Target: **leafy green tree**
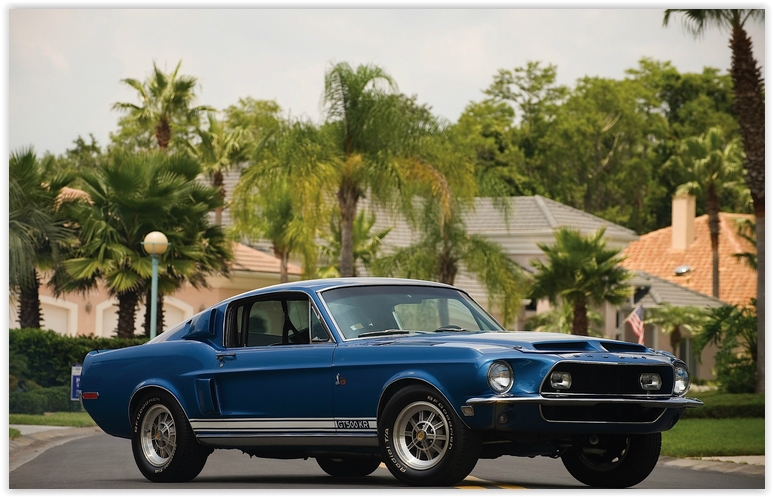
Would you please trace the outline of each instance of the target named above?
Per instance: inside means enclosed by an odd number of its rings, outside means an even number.
[[[757,229],[758,276],[757,291],[758,346],[760,353],[758,364],[757,385],[756,392],[764,393],[765,365],[764,327],[765,323],[765,240],[764,222],[765,216],[765,123],[764,84],[759,66],[753,55],[751,39],[745,29],[746,22],[751,21],[764,22],[765,10],[758,9],[666,9],[664,16],[664,25],[667,25],[673,13],[682,13],[685,18],[685,24],[694,36],[698,37],[711,27],[730,30],[731,34],[730,45],[732,53],[731,73],[736,97],[735,108],[738,116],[744,148],[746,156],[744,163],[747,184],[750,190],[755,214]]]
[[[366,270],[370,270],[377,257],[383,240],[391,230],[391,227],[374,233],[372,231],[376,218],[374,214],[366,217],[366,212],[362,209],[358,214],[353,224],[353,254],[355,265],[354,276],[359,276],[357,270],[357,262],[361,263]],[[331,218],[330,225],[330,232],[323,236],[328,245],[321,247],[321,253],[330,264],[320,268],[319,273],[321,277],[326,278],[341,277],[339,269],[341,246],[340,221],[335,213]]]
[[[727,141],[721,129],[714,127],[701,136],[688,138],[682,141],[675,156],[671,159],[675,166],[687,172],[690,180],[677,188],[676,195],[692,194],[705,200],[712,249],[712,295],[719,298],[719,224],[720,198],[726,190],[735,191],[740,196],[747,190],[743,182],[743,152],[737,139]]]
[[[668,303],[663,303],[661,307],[648,310],[649,316],[644,320],[645,324],[654,324],[659,326],[665,334],[669,335],[669,341],[673,352],[676,356],[680,344],[683,339],[693,336],[702,331],[704,325],[708,314],[707,309],[693,306],[674,306]]]
[[[197,125],[200,113],[215,110],[209,106],[192,106],[195,96],[194,89],[198,78],[178,74],[182,61],[180,61],[173,71],[168,74],[159,69],[154,62],[152,73],[144,83],[132,78],[127,78],[120,81],[137,91],[140,104],[118,102],[113,105],[113,109],[129,113],[126,119],[120,123],[135,127],[131,132],[150,132],[160,150],[166,150],[179,134],[181,144],[185,143],[189,130]]]
[[[571,228],[561,227],[555,234],[556,241],[552,245],[538,244],[547,258],[546,263],[536,259],[530,263],[536,269],[529,297],[533,299],[547,298],[555,306],[564,301],[572,305],[573,311],[572,330],[573,334],[588,336],[588,305],[600,305],[606,302],[615,305],[621,304],[631,297],[631,288],[628,282],[632,275],[618,264],[624,259],[620,254],[620,250],[607,248],[603,238],[605,230],[599,230],[595,235],[586,237]]]
[[[195,132],[199,140],[195,143],[188,141],[188,151],[202,166],[204,172],[210,179],[212,184],[221,194],[225,198],[227,193],[224,186],[224,173],[233,168],[244,145],[245,134],[243,128],[228,129],[222,121],[218,120],[216,115],[210,111],[208,115],[208,129],[197,128]],[[215,224],[222,225],[222,213],[223,207],[217,207],[215,211]]]
[[[161,258],[159,269],[159,295],[169,294],[186,280],[196,285],[202,283],[204,275],[227,270],[225,264],[231,253],[219,227],[209,227],[205,216],[222,200],[214,189],[195,181],[202,168],[192,159],[186,156],[154,153],[132,154],[113,152],[105,163],[95,171],[85,171],[82,176],[83,190],[89,198],[73,204],[68,212],[79,231],[80,242],[73,248],[69,258],[62,263],[58,279],[57,292],[82,291],[103,282],[110,295],[117,297],[119,310],[117,334],[120,338],[134,336],[136,307],[150,284],[152,260],[142,249],[141,243],[146,234],[155,230],[165,232],[170,242],[170,249]]]
[[[568,302],[562,301],[559,306],[550,310],[531,317],[525,323],[525,328],[534,331],[559,332],[568,334],[572,334],[573,314],[573,306]],[[602,335],[599,333],[594,333],[593,328],[602,326],[604,322],[602,315],[594,309],[588,309],[589,334]]]
[[[257,100],[250,97],[240,98],[237,104],[227,107],[224,111],[225,116],[223,125],[230,132],[240,130],[242,134],[243,145],[240,149],[240,153],[235,162],[248,161],[254,157],[262,143],[266,139],[284,123],[281,117],[282,109],[274,100]]]
[[[497,101],[512,102],[519,114],[518,145],[523,150],[527,164],[527,174],[531,172],[530,168],[538,164],[541,147],[540,143],[556,116],[558,110],[569,94],[568,87],[556,84],[557,66],[550,64],[543,68],[540,62],[529,61],[525,67],[519,67],[512,70],[500,69],[493,82],[484,92]]]
[[[40,328],[41,318],[39,291],[41,270],[51,269],[60,253],[61,246],[66,244],[71,234],[59,208],[61,201],[59,195],[64,187],[72,182],[73,174],[66,172],[56,172],[51,157],[42,161],[38,159],[33,149],[29,148],[11,154],[9,162],[9,273],[10,294],[18,298],[19,304],[18,320],[21,328]]]
[[[514,125],[514,112],[511,106],[506,102],[489,99],[478,103],[471,103],[467,106],[452,131],[457,135],[455,139],[464,143],[464,147],[475,153],[476,180],[481,195],[499,197],[544,193],[540,185],[525,173],[525,156],[518,143],[517,129]]]
[[[715,357],[715,371],[717,379],[724,390],[730,393],[754,393],[757,382],[757,363],[759,356],[757,329],[756,300],[752,299],[749,306],[743,307],[726,305],[712,310],[702,332],[695,336],[696,350],[701,351],[709,344],[717,345],[718,351]]]

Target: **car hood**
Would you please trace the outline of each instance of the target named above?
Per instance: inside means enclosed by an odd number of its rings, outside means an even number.
[[[396,345],[417,345],[422,343],[428,345],[436,345],[463,346],[475,348],[479,350],[492,347],[499,347],[518,350],[525,353],[565,354],[574,353],[591,353],[595,352],[608,353],[652,353],[651,349],[635,343],[600,338],[588,337],[558,333],[536,332],[453,332],[434,334],[417,334],[406,336],[392,337],[376,339],[381,343],[392,343]]]

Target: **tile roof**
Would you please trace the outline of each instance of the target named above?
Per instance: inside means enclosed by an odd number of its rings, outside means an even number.
[[[268,273],[279,273],[280,263],[279,259],[275,257],[240,243],[233,243],[233,251],[234,259],[231,264],[231,270]],[[288,274],[297,275],[301,275],[301,268],[294,264],[288,263]]]
[[[466,219],[468,230],[473,233],[488,234],[515,234],[540,231],[551,231],[560,227],[571,227],[586,233],[593,233],[602,228],[606,228],[608,236],[616,236],[634,240],[638,237],[634,231],[607,221],[601,218],[550,199],[538,195],[528,196],[509,197],[508,202],[509,211],[506,215],[498,208],[493,200],[489,198],[477,198],[471,211],[467,213]]]
[[[649,291],[640,301],[645,308],[652,308],[659,307],[663,302],[679,307],[685,306],[704,307],[720,307],[726,303],[716,298],[696,291],[642,271],[634,271],[634,276],[631,281],[631,285],[638,288],[643,286],[649,287]]]
[[[684,250],[672,249],[672,228],[668,227],[643,235],[638,240],[631,243],[624,252],[627,258],[621,265],[630,270],[639,270],[707,295],[712,295],[712,258],[710,236],[708,225],[708,214],[695,218],[695,240]],[[755,252],[755,247],[737,235],[735,220],[743,218],[754,219],[751,215],[720,213],[719,258],[720,256],[719,296],[721,300],[732,304],[747,305],[750,298],[756,297],[757,273],[743,262],[733,257],[733,253],[746,252]],[[692,270],[682,276],[675,276],[674,269],[681,265],[688,265]]]

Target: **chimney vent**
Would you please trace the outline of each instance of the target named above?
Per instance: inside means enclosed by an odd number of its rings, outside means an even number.
[[[694,225],[695,225],[696,203],[695,197],[691,195],[674,197],[672,205],[672,248],[678,250],[686,250],[694,240],[695,236]]]

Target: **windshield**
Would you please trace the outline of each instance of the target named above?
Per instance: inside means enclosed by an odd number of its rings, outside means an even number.
[[[438,287],[382,285],[384,286],[358,286],[338,288],[324,291],[321,295],[338,327],[346,338],[353,338],[414,332],[503,331],[501,325],[464,293],[454,289]]]

